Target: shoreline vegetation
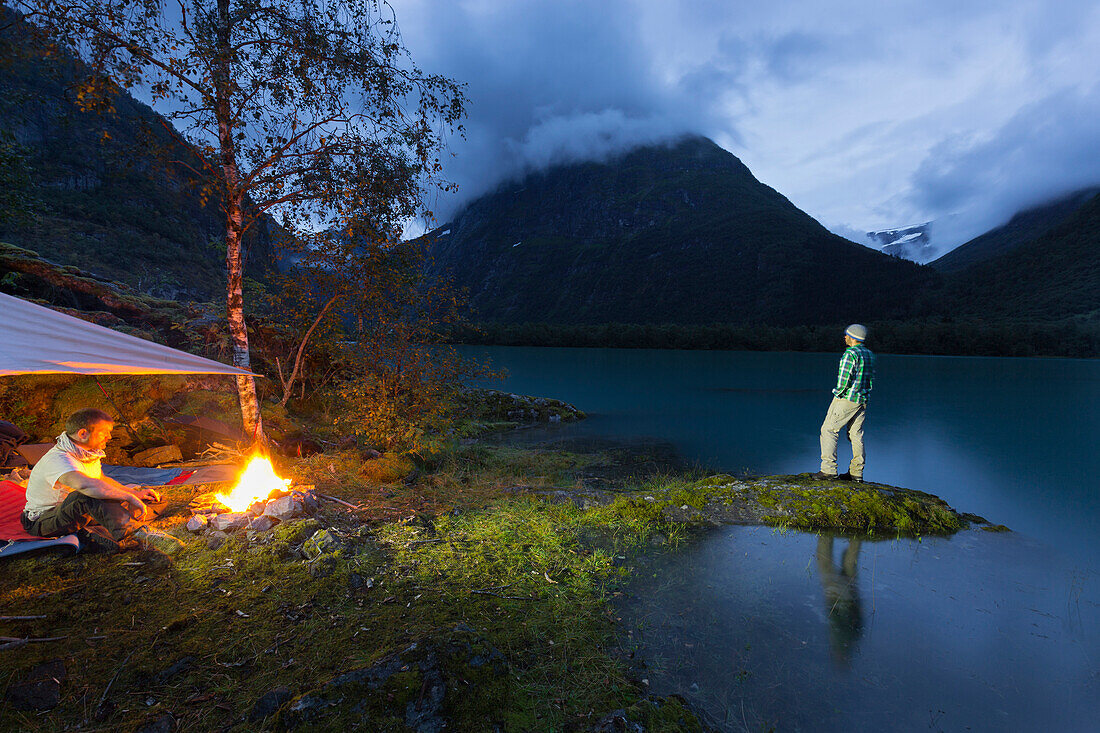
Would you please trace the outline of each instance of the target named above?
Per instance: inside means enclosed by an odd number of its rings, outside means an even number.
[[[757,524],[885,539],[953,533],[970,525],[999,530],[975,515],[960,514],[933,495],[893,487],[814,480],[807,475],[770,477],[716,475],[686,468],[656,448],[564,440],[550,446],[516,446],[504,432],[526,424],[579,420],[584,414],[566,403],[487,390],[467,390],[459,400],[461,412],[446,445],[430,452],[375,454],[351,448],[297,458],[273,457],[280,473],[348,504],[324,502],[311,517],[286,522],[269,533],[191,534],[184,530],[189,500],[220,485],[165,487],[169,506],[157,524],[187,544],[171,561],[154,551],[116,555],[20,556],[5,561],[0,583],[0,636],[29,641],[1,651],[7,670],[0,728],[39,731],[79,727],[124,730],[458,730],[612,730],[685,731],[710,729],[682,699],[654,697],[630,670],[631,642],[620,633],[612,601],[644,554],[662,551],[722,523]]]
[[[448,343],[474,345],[709,350],[836,352],[836,335],[848,324],[779,326],[759,324],[624,324],[479,323],[455,329],[448,334]],[[903,321],[872,321],[867,324],[873,335],[876,353],[915,355],[1093,358],[1100,356],[1100,320],[1093,318],[1076,318],[1046,321],[1038,320],[1007,321],[944,317],[939,319]]]

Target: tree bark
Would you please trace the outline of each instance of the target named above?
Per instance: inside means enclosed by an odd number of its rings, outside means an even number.
[[[214,106],[218,127],[222,174],[225,187],[227,294],[227,317],[232,343],[233,365],[243,369],[251,369],[247,327],[244,316],[243,291],[243,266],[241,249],[243,230],[243,195],[236,158],[231,102],[230,64],[231,34],[229,15],[229,0],[218,0],[217,52],[213,70],[215,94]],[[244,430],[254,443],[264,443],[262,420],[253,376],[237,376],[236,380]]]

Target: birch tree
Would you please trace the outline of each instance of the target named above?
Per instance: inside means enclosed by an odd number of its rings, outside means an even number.
[[[441,185],[439,156],[449,134],[460,133],[465,101],[462,86],[449,79],[420,72],[404,46],[391,5],[381,0],[18,0],[12,4],[58,49],[83,59],[94,72],[83,84],[78,97],[90,106],[99,105],[117,88],[133,89],[199,150],[199,161],[171,161],[204,182],[204,193],[219,202],[225,217],[227,308],[234,366],[251,369],[243,292],[242,236],[270,214],[292,234],[353,227],[364,220],[374,229],[394,229],[403,220],[423,212],[421,193],[427,185]],[[255,440],[262,436],[262,423],[253,378],[236,378],[245,429]]]

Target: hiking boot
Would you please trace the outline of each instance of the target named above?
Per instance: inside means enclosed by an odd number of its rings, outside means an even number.
[[[812,478],[819,480],[837,480],[838,476],[834,474],[828,474],[820,471],[811,475]]]
[[[106,531],[100,532],[93,528],[85,527],[81,527],[74,533],[79,541],[82,549],[95,553],[114,554],[120,552],[120,544],[109,535]]]
[[[155,549],[169,555],[173,554],[184,546],[181,540],[169,534],[145,526],[140,528],[134,532],[132,536],[140,545],[146,549]]]
[[[839,480],[855,482],[856,483],[862,483],[863,480],[861,476],[854,476],[847,472],[838,476]]]

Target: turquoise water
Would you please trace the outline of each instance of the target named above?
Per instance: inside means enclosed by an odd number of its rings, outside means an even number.
[[[657,694],[681,693],[722,730],[1100,730],[1100,361],[891,356],[881,354],[866,425],[867,479],[934,492],[960,511],[977,513],[1015,530],[1006,536],[971,530],[951,538],[868,542],[751,527],[723,527],[671,552],[648,558],[620,603],[625,646],[634,651],[639,674]],[[568,400],[589,413],[587,422],[555,428],[558,435],[668,441],[688,460],[715,470],[764,474],[816,471],[818,467],[817,435],[835,375],[838,354],[466,347],[468,354],[487,354],[510,373],[500,389]]]
[[[867,480],[925,490],[941,496],[959,511],[976,513],[1092,562],[1100,552],[1100,361],[897,356],[880,354],[865,430]],[[766,474],[816,471],[819,467],[818,430],[829,402],[839,354],[773,353],[499,347],[464,347],[469,354],[487,354],[510,374],[498,389],[568,400],[589,413],[590,419],[567,429],[570,435],[595,435],[628,439],[643,437],[672,442],[686,459],[717,470]],[[841,467],[850,459],[850,448],[841,440]]]

